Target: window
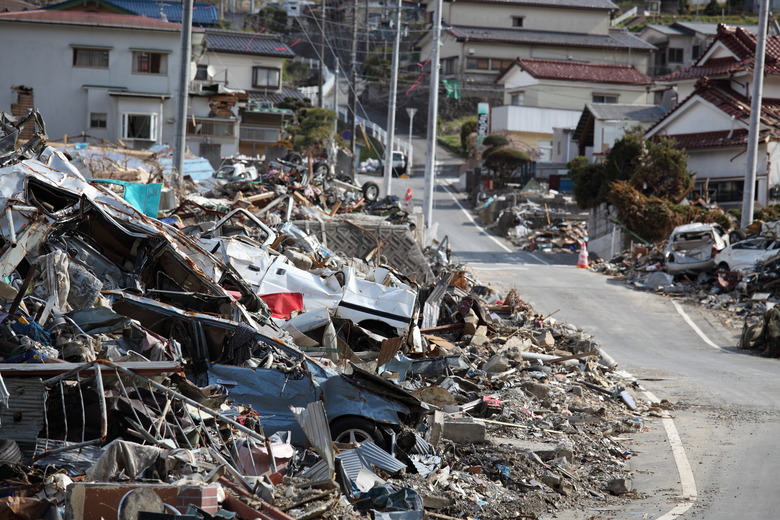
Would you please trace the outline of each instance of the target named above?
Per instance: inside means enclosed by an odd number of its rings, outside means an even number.
[[[253,87],[261,87],[278,88],[280,84],[280,70],[271,68],[259,67],[253,67]]]
[[[668,48],[668,63],[683,63],[683,48]]]
[[[190,117],[187,124],[187,135],[195,135],[217,137],[234,137],[234,131],[235,123],[231,122],[203,120],[198,119],[194,123]]]
[[[107,128],[107,114],[103,113],[91,112],[90,115],[90,128]]]
[[[469,57],[466,62],[466,68],[473,70],[496,71],[501,71],[512,65],[515,61],[513,59],[481,58],[475,58]]]
[[[73,48],[73,66],[75,67],[108,69],[109,64],[109,49],[83,48],[75,47],[77,48]]]
[[[140,51],[133,51],[133,73],[140,74],[152,74],[163,75],[167,73],[167,55],[163,53]]]
[[[524,17],[512,17],[512,27],[518,28],[522,28],[523,27],[523,23]]]
[[[510,105],[517,106],[523,106],[524,104],[524,92],[515,92],[517,93],[512,93],[510,96]]]
[[[693,46],[692,51],[692,59],[696,60],[700,57],[701,53],[701,46],[697,44]]]
[[[446,58],[441,60],[441,73],[445,75],[451,75],[456,73],[457,71],[456,67],[457,63],[457,58]]]
[[[592,102],[595,103],[614,104],[618,103],[618,95],[598,94],[592,94]]]
[[[122,139],[134,139],[155,141],[157,137],[157,114],[141,114],[123,113]]]

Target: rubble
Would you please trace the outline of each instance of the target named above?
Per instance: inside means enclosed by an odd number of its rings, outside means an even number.
[[[634,394],[636,383],[617,369],[592,338],[573,325],[535,314],[514,289],[503,296],[482,285],[464,267],[450,264],[445,240],[422,252],[411,229],[382,237],[378,222],[363,218],[340,224],[375,238],[369,251],[350,255],[343,234],[313,236],[297,216],[322,215],[329,202],[314,209],[276,185],[259,184],[212,199],[202,193],[152,217],[103,183],[90,181],[60,152],[46,146],[42,119],[34,112],[29,117],[2,123],[7,136],[0,151],[0,269],[0,476],[3,480],[0,510],[83,519],[118,518],[278,518],[527,518],[595,504],[612,506],[633,499],[625,434],[641,433],[653,408]],[[411,272],[384,263],[392,256],[382,245],[404,239],[428,268]],[[21,126],[34,125],[36,138],[22,145],[15,141]],[[396,223],[400,205],[386,204],[383,219]]]

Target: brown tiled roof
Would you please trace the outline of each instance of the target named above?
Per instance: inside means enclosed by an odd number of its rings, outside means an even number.
[[[644,85],[652,84],[653,80],[632,66],[606,65],[567,61],[532,59],[517,59],[516,63],[533,76],[537,78],[605,83]]]
[[[698,96],[726,114],[745,124],[749,124],[751,100],[730,88],[728,81],[713,81],[703,78],[697,83],[696,88],[692,94],[678,104],[676,108],[647,130],[650,131],[685,107],[691,99]],[[720,146],[744,144],[747,138],[747,130],[740,128],[736,128],[732,131],[701,132],[688,134],[669,134],[668,137],[673,138],[679,147],[686,149],[695,149]],[[760,138],[780,138],[780,99],[764,98],[762,104],[760,123],[764,128],[760,132]]]
[[[0,13],[0,21],[11,21],[54,24],[100,26],[176,31],[180,31],[180,24],[157,20],[141,16],[107,13],[94,13],[79,11],[60,11],[36,10],[31,11]]]
[[[721,43],[733,53],[737,58],[728,57],[724,58],[707,59],[706,54],[693,66],[687,67],[665,76],[656,79],[659,81],[672,81],[697,78],[704,76],[712,77],[742,71],[752,72],[755,57],[756,43],[756,35],[740,27],[730,27],[723,24],[719,24],[716,38],[711,45]],[[766,40],[765,75],[771,75],[780,74],[780,36],[768,36]]]

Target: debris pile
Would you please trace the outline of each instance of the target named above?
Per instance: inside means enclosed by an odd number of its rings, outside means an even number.
[[[427,266],[417,269],[404,250],[406,273],[385,264],[393,238],[370,232],[374,245],[358,257],[345,254],[347,240],[323,242],[287,217],[278,223],[255,206],[224,208],[190,200],[161,218],[151,218],[101,182],[89,182],[62,153],[46,146],[41,118],[34,112],[24,119],[3,119],[5,135],[0,152],[0,270],[0,511],[29,518],[56,517],[85,519],[220,518],[252,519],[357,518],[535,518],[544,513],[632,499],[625,434],[643,431],[645,418],[662,412],[634,396],[635,383],[620,372],[592,338],[574,326],[535,314],[514,290],[503,296],[478,283],[468,271],[450,263],[445,241],[419,254]],[[23,125],[34,124],[36,138],[21,145],[16,138]],[[341,222],[341,226],[367,234],[367,223]]]

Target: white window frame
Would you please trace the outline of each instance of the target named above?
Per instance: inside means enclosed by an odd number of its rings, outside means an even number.
[[[109,69],[110,63],[110,49],[104,47],[72,46],[72,66],[75,68]],[[89,64],[79,64],[77,56],[79,52],[85,52],[89,57]],[[98,64],[92,64],[95,60],[101,62]]]
[[[158,113],[127,112],[122,112],[122,119],[121,138],[125,140],[130,140],[157,141],[158,133]],[[128,122],[129,118],[134,116],[144,116],[150,118],[150,135],[148,138],[140,137],[132,137],[128,136]]]

